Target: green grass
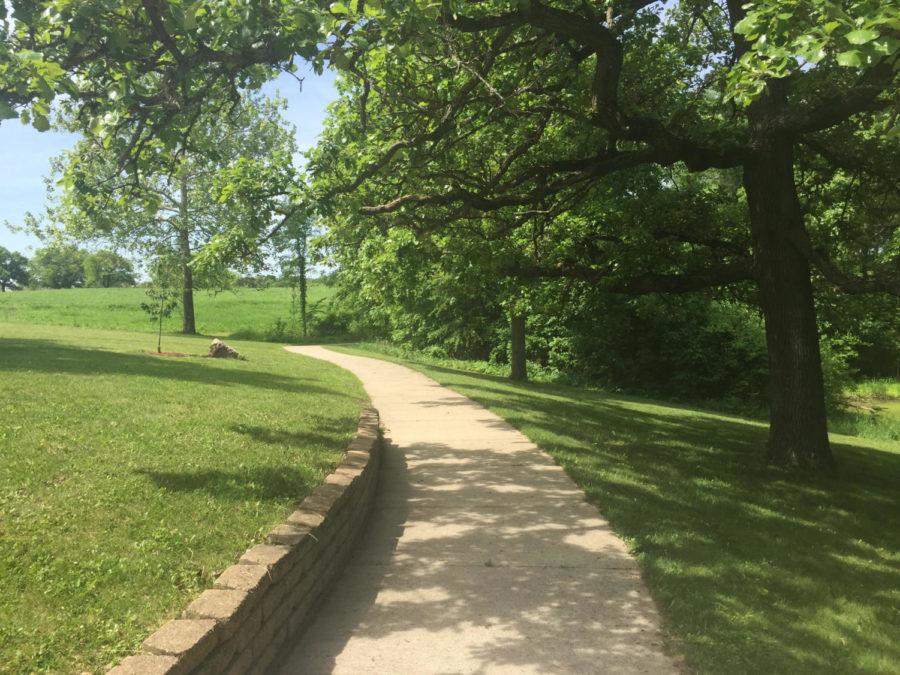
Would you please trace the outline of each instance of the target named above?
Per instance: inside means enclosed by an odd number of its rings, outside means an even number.
[[[882,441],[900,442],[900,379],[882,378],[856,383],[853,389],[846,392],[847,406],[829,413],[829,430],[833,433]],[[509,371],[509,365],[483,361],[459,360],[435,355],[386,342],[363,344],[364,348],[395,359],[416,361],[423,360],[430,366],[464,370],[492,376],[505,377]],[[737,402],[725,402],[712,400],[699,403],[681,401],[675,404],[706,408],[710,410],[727,414],[741,413],[746,417],[762,421],[766,416],[765,410],[755,409],[751,411],[736,409]],[[550,372],[529,361],[528,368],[529,381],[550,384],[572,384],[560,378],[559,372]]]
[[[148,298],[143,288],[88,288],[84,289],[47,289],[0,293],[0,322],[27,324],[55,325],[118,330],[152,331],[155,327],[140,306]],[[291,315],[291,289],[272,287],[264,289],[240,289],[213,294],[203,291],[195,291],[195,304],[197,329],[200,334],[247,339],[265,339],[272,331],[277,321],[289,322]],[[333,288],[313,281],[309,289],[310,306],[334,293]],[[180,310],[164,322],[164,330],[171,332],[180,330],[181,320]]]
[[[0,323],[0,672],[100,670],[132,651],[164,620],[176,616],[201,589],[282,518],[332,470],[355,429],[364,393],[353,375],[327,363],[290,354],[273,344],[234,342],[247,361],[155,357],[140,352],[155,345],[155,335]],[[191,353],[206,352],[207,338],[167,338],[163,348]]]
[[[666,620],[670,648],[683,654],[690,670],[705,673],[897,673],[900,662],[900,494],[900,443],[832,435],[839,470],[834,476],[810,476],[766,467],[761,460],[767,432],[764,423],[660,402],[550,384],[515,384],[505,379],[419,359],[399,359],[367,345],[348,351],[404,362],[500,414],[551,454],[586,492],[637,555],[646,580]]]
[[[891,400],[900,400],[900,378],[874,378],[857,383],[849,393],[851,395],[863,399],[882,401]]]
[[[900,442],[900,379],[892,378],[877,378],[855,383],[851,389],[846,392],[846,404],[844,408],[831,415],[830,424],[832,431],[861,437]]]
[[[829,422],[829,428],[834,432],[870,439],[875,439],[896,442],[900,442],[900,400],[865,399],[861,401],[857,399],[851,402],[846,409],[832,413]]]

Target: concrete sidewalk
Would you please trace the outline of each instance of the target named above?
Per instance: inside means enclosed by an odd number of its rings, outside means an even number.
[[[624,545],[566,474],[541,450],[502,419],[477,404],[409,368],[379,360],[342,354],[319,347],[288,347],[292,351],[332,362],[353,372],[361,380],[381,416],[387,442],[378,502],[361,545],[314,624],[286,653],[279,672],[288,674],[333,673],[670,673],[678,670],[673,660],[662,654],[658,614]]]

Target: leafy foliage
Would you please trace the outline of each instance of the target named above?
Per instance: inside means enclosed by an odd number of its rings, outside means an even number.
[[[9,288],[22,288],[27,284],[29,279],[28,264],[28,259],[23,255],[17,252],[8,250],[4,247],[0,246],[0,291],[5,291]]]
[[[748,104],[762,93],[768,78],[783,78],[798,74],[805,68],[824,64],[854,69],[874,66],[885,59],[895,56],[900,46],[900,9],[895,4],[868,0],[841,2],[833,0],[791,0],[778,2],[752,2],[745,5],[746,14],[733,29],[750,43],[750,47],[741,57],[729,74],[730,96],[744,104]]]
[[[58,243],[52,243],[36,251],[30,262],[30,270],[33,283],[38,286],[49,288],[68,288],[79,287],[84,284],[84,268],[85,252],[73,245]]]
[[[98,287],[107,288],[121,286],[133,286],[136,281],[133,263],[129,259],[109,250],[99,250],[85,255],[84,264],[84,286],[89,287]]]
[[[200,119],[187,139],[188,149],[174,154],[155,171],[123,179],[118,176],[117,155],[107,145],[89,136],[54,161],[55,174],[61,178],[49,191],[53,202],[43,223],[32,217],[32,228],[47,238],[108,241],[142,255],[151,255],[163,248],[182,254],[179,234],[187,237],[187,262],[194,252],[206,246],[204,261],[211,281],[225,267],[249,262],[225,242],[238,241],[259,226],[260,219],[270,223],[274,212],[288,208],[287,195],[294,182],[293,154],[296,150],[292,132],[281,115],[286,102],[247,95],[225,115]]]
[[[341,69],[343,98],[334,109],[334,121],[310,162],[318,211],[347,233],[339,239],[360,249],[363,233],[406,227],[422,241],[430,230],[466,243],[437,246],[463,256],[486,241],[492,257],[476,277],[505,279],[498,301],[508,313],[529,306],[532,283],[566,278],[620,293],[688,292],[724,286],[762,306],[770,361],[773,461],[822,467],[830,464],[811,274],[847,292],[899,292],[895,252],[879,255],[873,265],[861,265],[856,247],[841,247],[810,227],[798,199],[798,155],[807,149],[826,165],[824,180],[844,169],[844,142],[833,153],[829,135],[853,137],[889,118],[897,72],[896,9],[891,3],[761,0],[751,5],[691,0],[672,4],[632,0],[601,5],[565,0],[403,2],[267,3],[262,8],[225,0],[73,3],[47,0],[39,3],[14,2],[5,49],[14,56],[0,73],[0,91],[7,107],[45,127],[46,103],[65,93],[60,103],[77,124],[118,156],[117,169],[136,176],[187,152],[190,128],[217,102],[232,99],[300,56]],[[252,253],[279,228],[265,216],[246,232],[229,228],[210,250]],[[229,177],[222,194],[252,192],[254,184],[282,180],[264,167],[242,166]],[[299,192],[291,201],[305,213],[311,202]],[[889,135],[881,149],[896,152],[897,137]],[[86,56],[82,44],[99,44],[99,50]]]

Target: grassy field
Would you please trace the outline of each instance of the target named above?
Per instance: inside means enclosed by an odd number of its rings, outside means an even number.
[[[0,322],[26,324],[53,325],[119,330],[152,331],[155,327],[140,305],[148,300],[143,288],[89,288],[85,289],[47,289],[0,293]],[[290,321],[292,296],[289,288],[272,287],[264,289],[240,289],[213,294],[203,291],[195,292],[195,302],[197,329],[200,334],[247,339],[265,339],[279,319],[286,323]],[[309,289],[309,301],[311,305],[331,295],[333,288],[313,281]],[[164,330],[171,332],[180,330],[181,320],[180,309],[164,322]]]
[[[0,673],[98,671],[131,651],[164,620],[171,618],[326,476],[353,434],[364,395],[355,377],[328,363],[288,354],[275,344],[234,342],[247,361],[155,357],[141,352],[155,343],[147,334],[0,323]],[[205,353],[209,339],[172,337],[164,348],[191,353]]]
[[[705,673],[897,673],[900,656],[900,496],[900,443],[832,436],[839,471],[834,476],[812,477],[765,467],[761,460],[767,429],[760,422],[647,400],[550,384],[515,384],[504,378],[462,370],[467,365],[427,360],[387,358],[408,364],[497,412],[551,454],[586,492],[638,556],[646,580],[664,616],[673,651],[683,653],[690,670]],[[370,345],[345,351],[384,357],[384,350]]]

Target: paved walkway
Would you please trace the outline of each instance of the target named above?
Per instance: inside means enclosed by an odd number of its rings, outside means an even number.
[[[341,354],[319,347],[290,347],[291,351],[327,360],[353,372],[361,380],[381,416],[387,442],[378,502],[361,545],[314,624],[290,649],[279,672],[287,674],[336,673],[669,673],[678,669],[662,652],[657,612],[622,541],[611,532],[606,521],[584,499],[583,493],[545,453],[495,414],[413,370],[385,361]]]

